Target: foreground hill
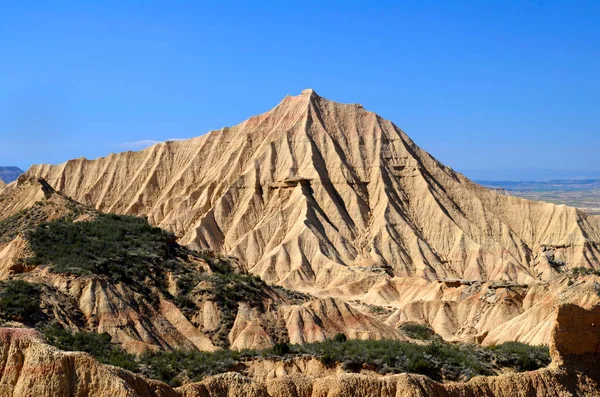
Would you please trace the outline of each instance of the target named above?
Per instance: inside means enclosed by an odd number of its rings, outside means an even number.
[[[438,383],[424,376],[408,374],[386,376],[340,373],[334,374],[308,359],[304,362],[264,363],[246,376],[233,372],[210,377],[199,383],[193,383],[174,389],[161,382],[155,381],[118,368],[100,364],[87,354],[62,352],[44,343],[40,335],[30,330],[4,329],[0,330],[0,338],[3,348],[0,352],[0,388],[2,395],[11,397],[72,395],[83,396],[117,396],[210,397],[245,396],[249,397],[386,396],[530,396],[600,396],[600,380],[597,371],[600,341],[595,328],[600,321],[600,306],[588,311],[572,305],[560,306],[555,315],[552,337],[552,365],[548,368],[522,373],[510,373],[494,377],[477,377],[466,383]]]

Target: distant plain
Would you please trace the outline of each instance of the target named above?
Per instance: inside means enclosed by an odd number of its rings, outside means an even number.
[[[505,190],[507,194],[532,200],[561,204],[576,207],[592,215],[600,215],[600,179],[567,179],[569,180],[525,181],[514,182],[512,181],[492,181],[478,180],[477,182],[484,186],[496,189],[501,189]]]

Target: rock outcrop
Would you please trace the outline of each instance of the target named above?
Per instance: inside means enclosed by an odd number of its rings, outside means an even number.
[[[122,396],[209,397],[246,396],[251,397],[383,396],[387,397],[404,396],[522,396],[600,396],[600,375],[597,370],[600,356],[600,341],[596,327],[600,322],[600,305],[587,310],[575,305],[563,305],[556,310],[551,353],[553,361],[549,368],[531,372],[507,374],[493,377],[477,377],[466,383],[437,383],[424,376],[406,374],[390,376],[365,375],[341,373],[333,374],[329,371],[317,371],[319,364],[309,362],[305,365],[275,364],[260,364],[247,376],[232,372],[208,378],[199,383],[189,384],[176,389],[117,368],[100,364],[84,353],[65,353],[45,344],[35,331],[19,329],[0,329],[0,394],[7,397],[76,395],[81,397],[90,396]]]

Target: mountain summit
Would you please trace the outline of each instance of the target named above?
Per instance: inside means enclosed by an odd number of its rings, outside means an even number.
[[[340,296],[373,292],[373,284],[391,277],[419,277],[429,280],[450,279],[523,282],[547,279],[563,267],[600,267],[600,221],[573,208],[503,196],[478,185],[444,165],[416,145],[399,127],[358,105],[336,103],[319,96],[309,88],[297,96],[287,96],[274,109],[238,124],[187,141],[165,142],[136,153],[115,154],[92,161],[76,159],[57,166],[44,165],[31,167],[26,176],[43,177],[50,185],[81,202],[103,211],[147,216],[153,224],[174,232],[183,244],[196,249],[206,249],[236,256],[249,271],[269,282],[312,292],[328,291]]]

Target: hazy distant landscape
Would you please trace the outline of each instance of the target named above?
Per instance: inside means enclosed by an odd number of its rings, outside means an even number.
[[[23,172],[24,171],[19,168],[14,166],[0,166],[0,180],[6,183],[8,183],[12,182],[18,178]]]
[[[491,181],[479,180],[477,182],[484,186],[497,189],[504,189],[510,195],[521,197],[528,199],[548,202],[558,204],[564,204],[575,207],[595,215],[600,215],[600,179],[586,179],[582,180],[559,180],[537,181],[521,181],[517,182],[511,181]]]

